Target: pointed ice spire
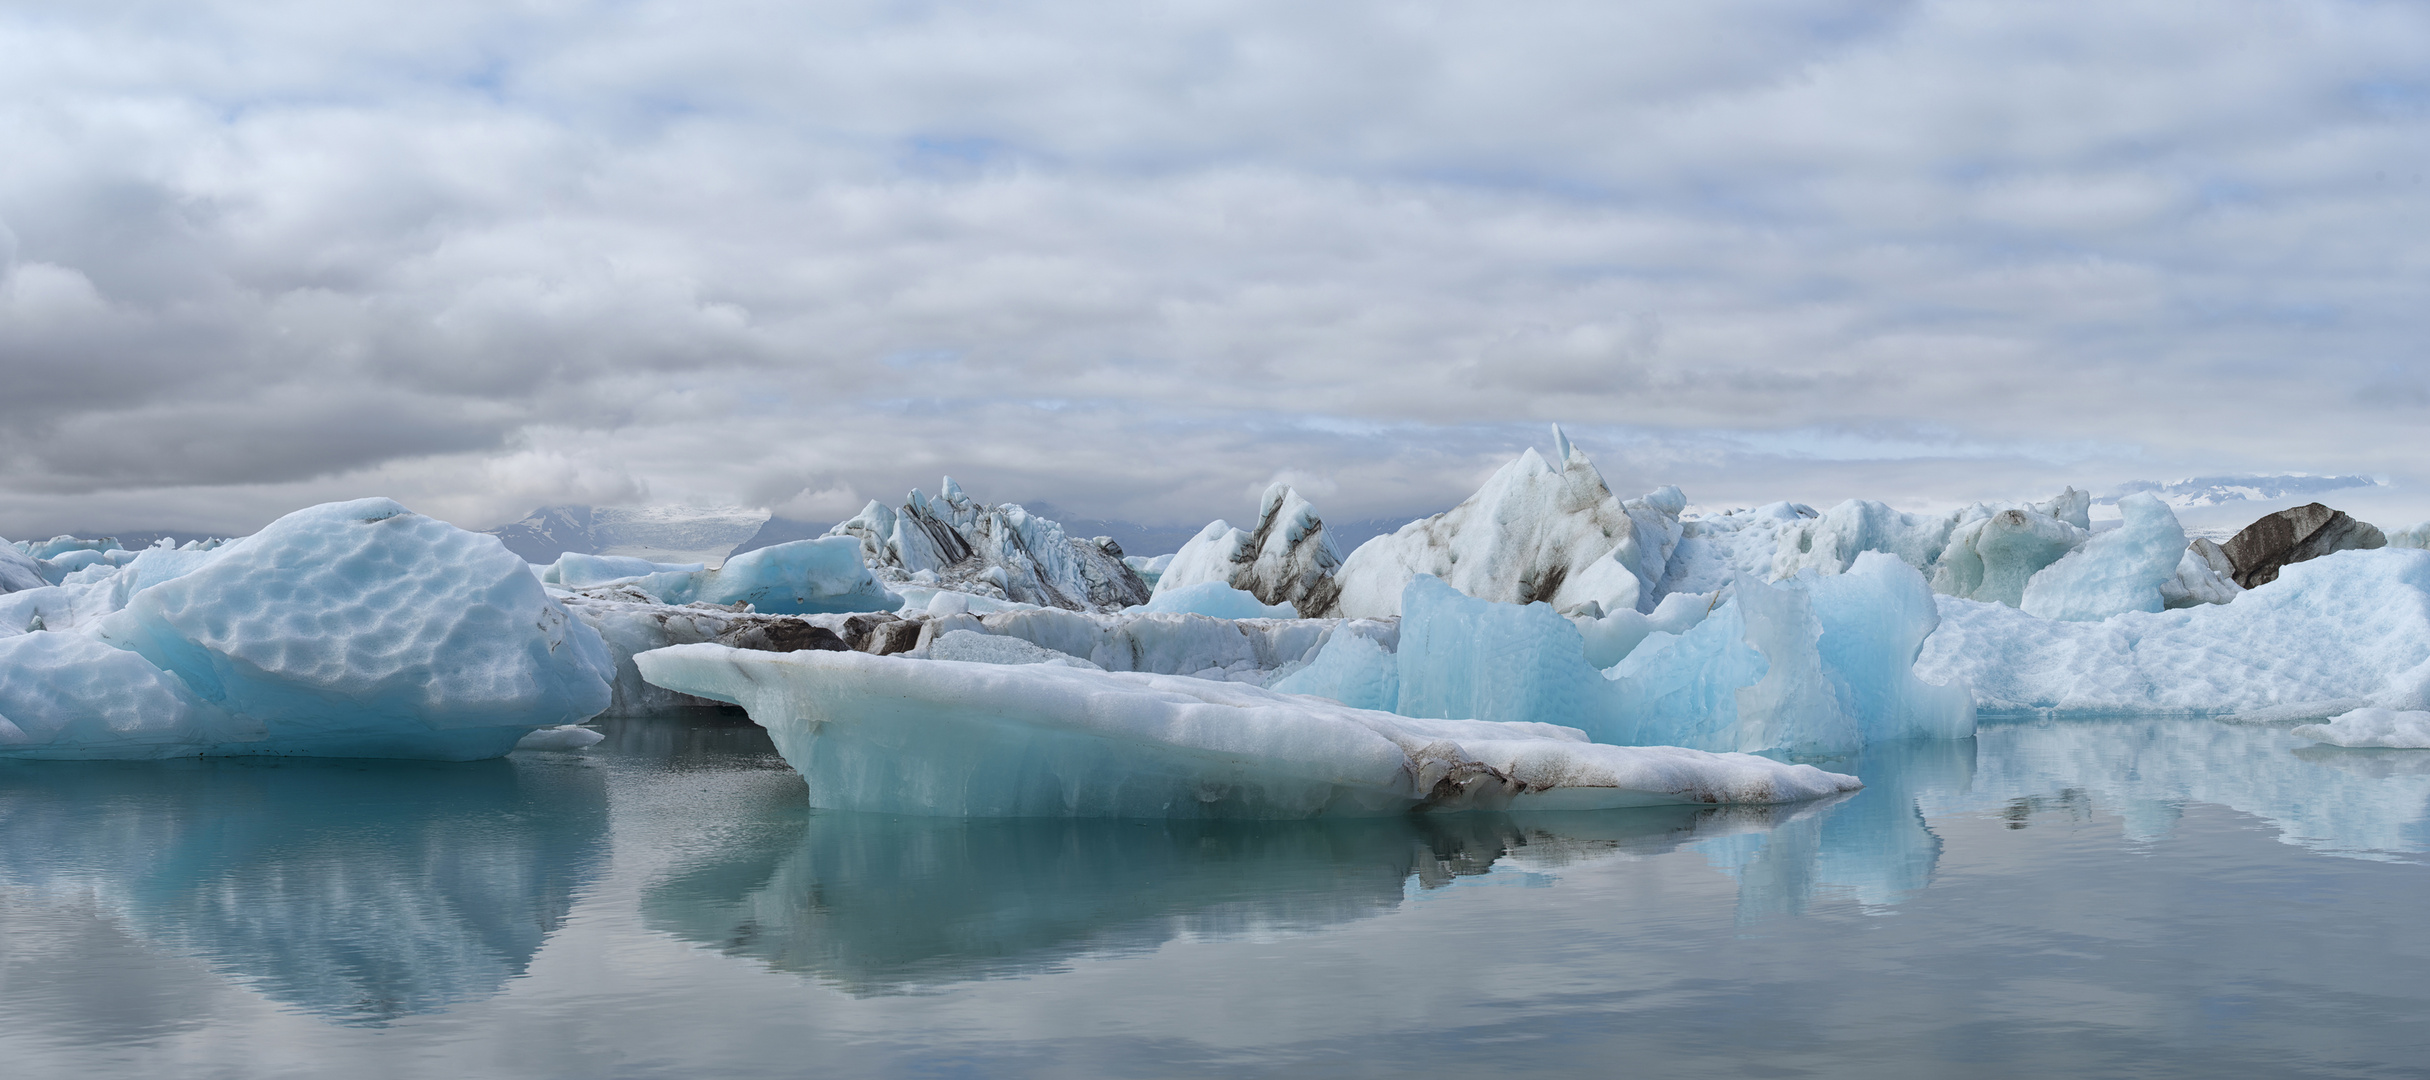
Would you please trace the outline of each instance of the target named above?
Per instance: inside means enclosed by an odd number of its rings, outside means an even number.
[[[1551,425],[1555,451],[1555,458],[1566,463],[1572,455],[1572,447],[1560,424],[1556,422]]]
[[[964,501],[964,494],[958,483],[949,476],[945,476],[939,497],[949,503],[957,504]]]

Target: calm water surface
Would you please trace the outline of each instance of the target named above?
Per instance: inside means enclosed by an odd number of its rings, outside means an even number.
[[[2311,748],[2278,730],[2193,721],[1993,724],[1971,741],[1900,747],[1837,763],[1870,783],[1854,796],[1799,807],[1239,825],[932,821],[808,812],[800,783],[747,721],[702,715],[617,722],[599,748],[466,765],[351,763],[21,764],[0,769],[0,1072],[10,1076],[1441,1076],[1512,1070],[1644,1076],[2430,1076],[2430,754]]]

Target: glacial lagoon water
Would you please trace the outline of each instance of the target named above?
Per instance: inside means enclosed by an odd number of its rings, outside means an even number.
[[[758,729],[730,715],[612,721],[593,750],[461,765],[356,762],[22,763],[0,769],[0,1067],[9,1077],[1432,1076],[1525,1070],[1554,1075],[1972,1077],[2430,1076],[2430,754],[2309,747],[2280,729],[2183,720],[1988,723],[1976,740],[1895,746],[1831,764],[1867,779],[1864,792],[1805,806],[1317,823],[958,822],[816,813]]]

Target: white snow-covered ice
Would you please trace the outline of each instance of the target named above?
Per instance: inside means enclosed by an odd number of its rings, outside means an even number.
[[[2430,749],[2430,711],[2365,708],[2341,714],[2325,724],[2301,725],[2292,730],[2295,735],[2345,747],[2366,748]]]
[[[2098,621],[2047,620],[2003,605],[1939,597],[1940,627],[1926,642],[1916,672],[1930,682],[1965,680],[1985,708],[2087,714],[2161,713],[2223,716],[2276,708],[2287,719],[2320,719],[2366,705],[2403,709],[2430,708],[2430,552],[2383,549],[2346,551],[2286,567],[2279,580],[2237,596],[2231,604],[2122,614]]]
[[[740,704],[770,732],[783,756],[808,781],[811,803],[824,808],[946,816],[1223,817],[1371,816],[1425,809],[1579,809],[1685,803],[1784,803],[1855,789],[1855,778],[1758,757],[1663,747],[1620,747],[1589,743],[1582,732],[1552,725],[1415,719],[1229,683],[1045,664],[981,664],[832,652],[762,653],[691,644],[643,654],[635,659],[649,680],[681,692]]]

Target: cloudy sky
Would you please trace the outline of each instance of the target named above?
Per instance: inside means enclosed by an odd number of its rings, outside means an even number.
[[[305,503],[381,492],[474,528],[553,502],[748,504],[828,520],[951,472],[976,494],[1161,524],[1253,515],[1255,491],[1283,476],[1340,519],[1436,511],[1560,420],[1625,491],[1676,481],[1702,506],[1869,496],[1916,508],[2136,479],[2247,471],[2367,472],[2430,493],[2430,7],[2333,0],[2051,3],[1716,0],[1700,3],[826,2],[4,3],[0,23],[0,535],[158,527],[241,532]]]

